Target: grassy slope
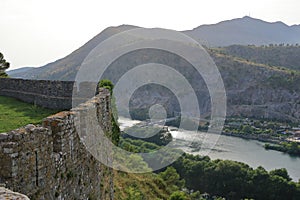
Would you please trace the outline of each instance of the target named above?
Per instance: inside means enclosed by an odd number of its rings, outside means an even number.
[[[291,70],[300,70],[300,46],[266,46],[262,47],[250,46],[233,45],[227,47],[219,48],[219,51],[229,55],[250,61],[254,63],[258,63],[263,64],[270,66],[275,66]]]
[[[58,111],[46,109],[32,105],[32,104],[25,103],[12,98],[0,96],[0,133],[9,131],[26,125],[30,123],[33,124],[37,124],[41,123],[42,119],[48,116],[57,112]]]
[[[115,193],[115,199],[129,199],[127,200],[136,199],[136,200],[143,199],[151,200],[162,199],[168,199],[170,192],[164,182],[159,178],[157,174],[152,173],[140,174],[132,174],[123,172],[119,172],[115,171],[114,175]]]

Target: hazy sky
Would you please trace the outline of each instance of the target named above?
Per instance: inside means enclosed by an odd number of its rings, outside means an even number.
[[[11,69],[27,66],[41,66],[50,62],[54,61],[67,55],[81,46],[108,26],[115,26],[123,24],[128,24],[146,27],[158,27],[179,30],[184,30],[191,29],[203,24],[209,24],[235,18],[240,18],[246,15],[256,18],[271,22],[282,21],[289,25],[300,24],[300,0],[224,0],[186,0],[182,1],[172,0],[151,0],[147,1],[143,0],[108,0],[104,1],[100,0],[0,0],[0,51],[11,64]]]

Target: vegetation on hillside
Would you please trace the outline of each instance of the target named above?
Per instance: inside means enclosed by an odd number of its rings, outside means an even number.
[[[264,47],[248,46],[235,45],[227,47],[207,49],[208,51],[214,59],[223,77],[226,89],[229,89],[230,87],[240,85],[254,84],[258,87],[266,87],[272,89],[286,89],[293,92],[294,91],[299,92],[300,76],[300,61],[299,57],[300,53],[300,46],[288,47],[283,46],[273,47]]]
[[[300,145],[296,142],[286,143],[288,142],[282,142],[282,143],[277,145],[273,144],[265,144],[265,149],[270,150],[274,150],[279,151],[290,154],[296,156],[300,156]]]
[[[117,171],[116,170],[114,174],[115,194],[115,199],[134,200],[141,200],[148,199],[146,200],[159,199],[168,199],[172,192],[179,191],[180,188],[175,184],[180,181],[179,176],[176,172],[170,174],[170,178],[169,176],[167,181],[167,177],[162,175],[153,173],[137,174],[128,173]]]
[[[139,174],[129,173],[118,171],[114,171],[114,179],[115,195],[114,193],[116,199],[134,200],[150,200],[154,199],[175,200],[203,200],[205,195],[202,194],[198,191],[194,192],[188,191],[185,185],[185,181],[181,178],[174,167],[168,167],[153,173],[145,173]],[[163,147],[156,144],[136,139],[124,138],[120,139],[119,147],[125,150],[136,153],[150,153],[159,149]],[[129,156],[131,157],[124,160],[124,165],[127,166],[133,163],[137,166],[141,166],[151,168],[151,163],[147,164],[140,155]],[[158,162],[161,159],[157,159]],[[215,197],[214,199],[219,199]]]
[[[3,54],[0,52],[0,77],[7,77],[7,75],[5,71],[6,70],[10,67],[9,61],[8,63],[4,58]]]
[[[242,58],[248,61],[254,62],[255,63],[259,63],[271,66],[275,66],[292,70],[300,70],[300,46],[298,45],[293,46],[288,44],[286,45],[282,44],[276,45],[271,44],[268,46],[260,46],[260,47],[252,45],[245,46],[239,45],[234,45],[222,48],[219,48],[220,51],[226,54]]]
[[[278,140],[282,138],[286,138],[292,134],[286,133],[286,131],[292,128],[293,127],[297,127],[299,123],[293,123],[286,121],[268,120],[262,119],[246,118],[232,117],[228,117],[225,122],[225,126],[223,130],[224,133],[229,133],[243,135],[266,135],[273,136],[278,138]]]
[[[246,199],[262,199],[267,200],[296,199],[300,199],[300,182],[297,183],[292,181],[286,169],[277,169],[267,172],[262,166],[254,169],[243,163],[229,160],[212,160],[208,157],[196,156],[184,153],[181,157],[170,166],[154,173],[138,174],[130,174],[123,172],[115,172],[115,196],[119,199],[126,199],[130,200],[137,199],[181,199],[185,200],[214,199],[222,199],[221,196],[231,200]],[[161,147],[141,140],[135,140],[127,138],[120,141],[120,147],[136,152],[150,152]]]
[[[243,163],[227,160],[211,160],[207,157],[196,156],[185,154],[172,165],[177,171],[185,182],[188,189],[196,191],[204,191],[210,194],[226,197],[226,199],[244,199],[248,198],[255,199],[273,200],[290,199],[300,199],[300,182],[296,183],[291,181],[286,169],[278,169],[268,172],[262,167],[254,169]]]
[[[13,98],[0,96],[0,133],[5,132],[24,126],[28,124],[38,124],[42,122],[42,119],[48,116],[57,112],[58,111],[46,109],[30,104],[22,102]]]

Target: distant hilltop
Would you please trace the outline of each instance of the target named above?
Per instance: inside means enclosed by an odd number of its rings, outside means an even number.
[[[226,46],[239,44],[240,45],[255,45],[282,44],[280,43],[289,44],[300,44],[300,25],[289,26],[281,22],[276,22],[272,23],[257,19],[246,16],[244,17],[230,20],[211,25],[202,25],[192,30],[187,31],[183,31],[183,32],[197,40],[201,43],[211,47],[222,46]]]

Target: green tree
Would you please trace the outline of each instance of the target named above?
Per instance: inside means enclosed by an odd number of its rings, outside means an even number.
[[[110,92],[112,94],[114,86],[112,82],[111,81],[107,79],[104,79],[100,81],[98,85],[100,87],[102,87],[108,89]]]
[[[144,161],[142,157],[136,154],[132,154],[128,157],[127,157],[124,163],[124,167],[129,170],[133,172],[136,171],[151,171],[151,170],[148,166],[148,164]]]
[[[269,200],[290,199],[300,199],[300,183],[292,182],[286,170],[282,169],[274,170],[269,173],[262,167],[255,169],[250,168],[248,165],[239,162],[224,160],[210,160],[203,157],[202,159],[199,157],[186,154],[182,154],[184,155],[176,161],[172,166],[176,169],[180,176],[186,183],[185,187],[190,190],[206,192],[211,195],[224,197],[227,199],[231,199],[235,200],[248,198]]]
[[[172,191],[175,191],[182,188],[184,185],[184,180],[180,180],[180,177],[175,168],[171,167],[168,167],[165,171],[160,173],[159,176],[165,181]]]
[[[293,142],[292,143],[288,145],[288,153],[295,154],[296,154],[300,153],[300,150],[298,144],[299,143]]]
[[[142,192],[135,186],[129,186],[131,187],[127,188],[125,192],[129,195],[128,196],[126,199],[127,200],[143,200],[144,198],[144,196]]]
[[[244,125],[242,128],[242,132],[247,134],[251,134],[253,131],[252,127],[248,125]]]
[[[1,52],[0,55],[0,77],[7,77],[7,75],[5,71],[6,70],[10,67],[10,65],[4,58],[3,54]]]
[[[281,177],[288,181],[291,181],[292,180],[288,174],[287,170],[284,168],[280,168],[282,169],[277,169],[270,171],[270,175],[273,176],[275,176],[276,175]]]
[[[169,200],[187,200],[187,197],[185,193],[180,191],[175,191],[177,192],[173,192],[170,197]]]

